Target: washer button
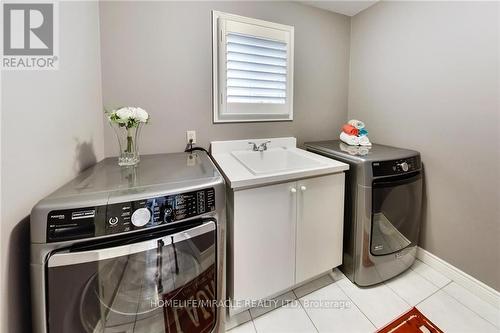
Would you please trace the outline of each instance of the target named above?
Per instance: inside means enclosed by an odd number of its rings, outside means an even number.
[[[109,217],[108,223],[112,226],[116,225],[117,224],[119,220],[118,217],[111,217],[110,219]]]

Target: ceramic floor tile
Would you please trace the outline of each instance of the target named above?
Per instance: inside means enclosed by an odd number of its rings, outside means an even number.
[[[308,294],[324,287],[328,285],[333,283],[334,281],[329,274],[326,274],[317,279],[314,280],[293,290],[298,299]]]
[[[283,306],[297,298],[293,291],[290,291],[286,293],[276,297],[266,302],[265,306],[251,308],[250,311],[251,317],[254,319],[267,313],[275,309]]]
[[[402,298],[410,305],[414,306],[422,301],[437,291],[439,288],[417,273],[411,270],[408,270],[396,277],[390,280],[385,282],[386,285]]]
[[[334,283],[307,295],[299,299],[313,323],[319,332],[338,332],[355,333],[374,332],[375,328],[371,322],[367,319],[343,291]]]
[[[254,320],[255,328],[256,326],[257,333],[261,333],[302,332],[317,332],[314,326],[304,310],[297,300],[295,300],[282,307],[272,311]]]
[[[500,310],[492,305],[484,301],[463,287],[454,282],[453,282],[447,286],[442,290],[454,298],[459,302],[468,308],[500,329]]]
[[[244,311],[232,316],[226,316],[226,330],[229,330],[237,326],[245,323],[252,320],[249,310],[246,310]]]
[[[416,260],[411,268],[411,269],[419,274],[428,280],[435,285],[440,288],[444,287],[444,286],[452,281],[445,276],[419,260]]]
[[[336,283],[358,307],[363,313],[377,328],[381,328],[411,308],[408,304],[390,289],[390,288],[383,284],[372,287],[361,288],[355,285],[348,279],[342,279]]]
[[[442,290],[440,290],[425,300],[416,307],[436,325],[445,332],[475,333],[479,332],[483,333],[496,332],[498,333],[498,329],[493,325],[460,303],[455,299]]]
[[[254,325],[252,321],[246,323],[236,327],[226,332],[237,333],[256,333],[256,331]]]

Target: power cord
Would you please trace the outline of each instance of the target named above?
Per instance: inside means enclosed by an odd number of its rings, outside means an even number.
[[[194,147],[193,140],[191,139],[190,138],[189,142],[186,147],[184,152],[188,152],[191,153],[194,151],[204,151],[212,160],[212,157],[209,152],[209,151],[202,147]]]
[[[188,153],[193,154],[194,151],[201,151],[205,152],[214,165],[218,165],[217,164],[210,152],[206,149],[202,147],[194,147],[193,140],[191,139],[190,138],[189,142],[186,147],[184,152]]]

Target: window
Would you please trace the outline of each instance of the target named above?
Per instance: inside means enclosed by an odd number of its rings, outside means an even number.
[[[290,26],[213,11],[213,114],[215,123],[228,122],[288,121],[293,119],[293,50],[294,28]]]

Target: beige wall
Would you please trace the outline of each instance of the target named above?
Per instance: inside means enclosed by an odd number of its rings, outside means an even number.
[[[351,33],[351,69],[349,93],[349,117],[361,119],[367,124],[373,142],[412,148],[420,151],[426,168],[426,212],[421,244],[426,249],[500,291],[500,210],[500,190],[499,67],[499,4],[494,2],[485,3],[459,2],[381,2],[352,18]]]
[[[28,216],[33,205],[39,200],[73,177],[79,170],[103,157],[103,123],[101,94],[98,22],[98,4],[93,2],[82,3],[74,2],[70,3],[60,2],[60,69],[56,71],[2,71],[1,136],[1,150],[2,208],[1,223],[1,237],[2,317],[0,331],[9,333],[30,332],[29,273],[29,227]]]
[[[141,148],[143,153],[154,153],[180,151],[185,148],[185,132],[189,129],[197,130],[198,144],[205,147],[213,140],[287,136],[297,136],[299,141],[327,139],[334,136],[346,117],[349,50],[349,31],[350,21],[348,17],[295,3],[279,2],[217,2],[102,2],[100,7],[103,97],[105,106],[140,105],[151,113],[152,121],[143,131]],[[217,10],[295,26],[294,111],[294,121],[277,123],[212,124],[212,85],[211,10]],[[117,155],[116,144],[111,129],[105,125],[105,155]]]

